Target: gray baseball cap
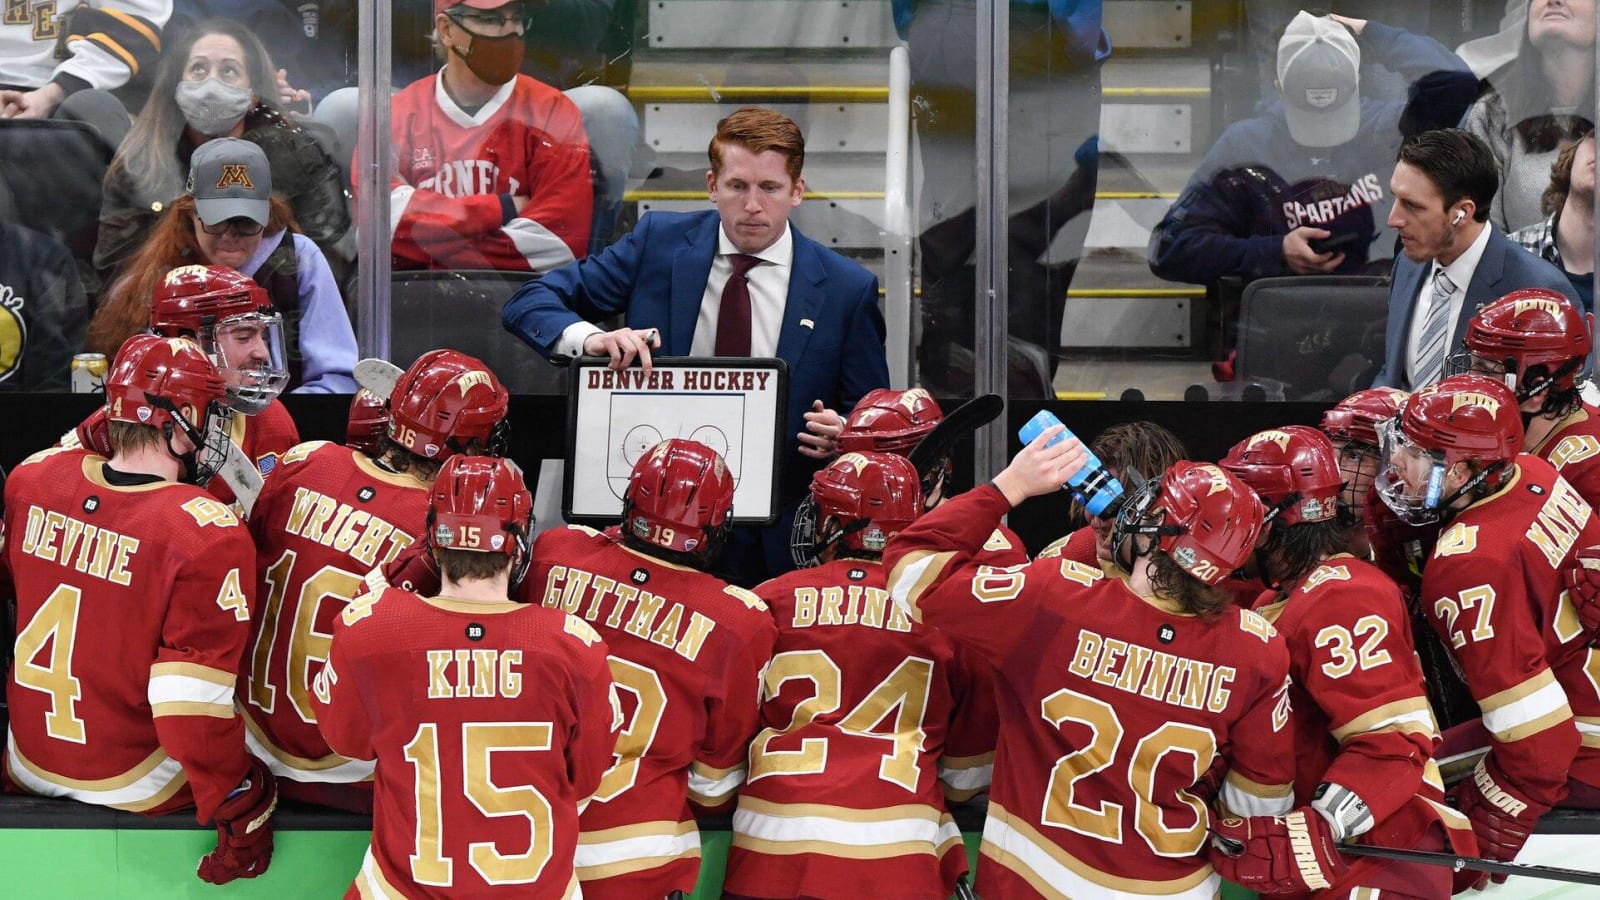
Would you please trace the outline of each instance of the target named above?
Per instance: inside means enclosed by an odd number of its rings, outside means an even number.
[[[1279,44],[1277,60],[1278,79],[1283,96],[1288,127],[1295,142],[1307,147],[1328,147],[1341,145],[1355,138],[1360,126],[1359,75],[1360,51],[1354,36],[1340,23],[1301,10],[1288,25]]]
[[[205,225],[214,225],[236,217],[245,217],[265,227],[269,220],[272,185],[269,165],[263,150],[254,143],[239,138],[219,138],[208,141],[195,150],[191,158],[187,191],[195,198],[198,216]]]

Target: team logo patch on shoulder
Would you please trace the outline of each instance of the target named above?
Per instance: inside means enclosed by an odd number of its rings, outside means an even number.
[[[82,508],[85,513],[93,513],[99,508],[100,502],[99,498],[95,495],[91,495],[83,501]]]
[[[467,625],[465,631],[465,635],[467,639],[475,642],[480,641],[485,637],[486,629],[482,624],[474,622]]]
[[[279,456],[275,453],[268,453],[258,458],[257,465],[259,470],[263,476],[271,473],[279,465]]]
[[[374,488],[370,486],[364,486],[357,490],[357,498],[359,502],[366,503],[374,499],[376,493]]]
[[[650,574],[647,569],[640,567],[633,570],[630,577],[633,584],[642,585],[647,584],[650,578]]]

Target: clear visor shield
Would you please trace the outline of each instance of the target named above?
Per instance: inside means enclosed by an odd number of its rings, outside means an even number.
[[[1421,447],[1411,441],[1401,429],[1397,418],[1378,425],[1381,464],[1373,486],[1387,506],[1403,521],[1418,525],[1439,521],[1445,489],[1444,482],[1447,467],[1442,455]]]
[[[286,388],[289,378],[286,348],[282,318],[278,313],[248,313],[223,319],[212,327],[208,346],[203,348],[211,356],[226,384],[228,406],[237,411],[249,415],[261,412]]]

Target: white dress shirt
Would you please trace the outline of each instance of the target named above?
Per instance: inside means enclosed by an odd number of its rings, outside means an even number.
[[[775,357],[785,309],[793,255],[793,235],[786,222],[782,236],[769,247],[755,255],[762,261],[752,268],[747,276],[751,305],[751,357]],[[739,252],[719,224],[718,251],[711,268],[701,302],[690,350],[692,356],[715,356],[714,352],[722,292],[733,271],[730,255]],[[593,334],[602,333],[603,329],[581,320],[568,326],[554,345],[554,354],[574,357],[581,356],[584,341]],[[667,346],[664,331],[661,336],[662,346]]]
[[[1446,358],[1457,349],[1454,344],[1455,326],[1462,309],[1470,283],[1487,245],[1492,224],[1486,223],[1473,243],[1449,265],[1443,267],[1446,275],[1458,288],[1450,300],[1446,321]],[[1417,383],[1420,376],[1417,356],[1428,316],[1428,312],[1432,305],[1436,274],[1441,267],[1436,259],[1430,266],[1413,308],[1405,356],[1407,382],[1414,390],[1423,386]]]
[[[762,260],[749,270],[747,277],[750,299],[751,357],[775,357],[786,305],[793,253],[792,232],[786,222],[782,236],[766,249],[753,255]],[[719,224],[719,245],[702,298],[690,350],[692,356],[714,356],[722,292],[733,272],[731,256],[740,252]]]

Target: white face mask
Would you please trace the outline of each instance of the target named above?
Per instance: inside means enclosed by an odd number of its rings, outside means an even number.
[[[213,77],[200,81],[186,81],[178,83],[175,99],[188,124],[207,138],[225,134],[235,126],[250,109],[254,95],[249,88],[225,84]]]

